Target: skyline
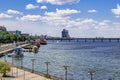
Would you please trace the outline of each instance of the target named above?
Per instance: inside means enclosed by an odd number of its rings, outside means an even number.
[[[20,30],[23,32],[24,32],[35,35],[35,34],[39,35],[43,34],[44,35],[59,37],[61,37],[61,32],[64,28],[65,29],[69,30],[70,37],[120,37],[120,0],[111,0],[107,1],[101,0],[65,0],[67,1],[59,0],[22,0],[24,1],[16,0],[15,1],[9,0],[1,0],[0,3],[1,3],[0,8],[0,23],[1,27],[3,24],[7,29],[8,31],[13,30]]]

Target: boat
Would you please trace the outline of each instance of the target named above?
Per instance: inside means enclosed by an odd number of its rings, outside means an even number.
[[[13,50],[13,53],[10,55],[17,58],[21,58],[24,57],[24,56],[22,52],[22,48],[20,46],[16,45]]]
[[[32,49],[32,50],[33,53],[37,53],[38,51],[38,47],[37,46],[33,46]]]
[[[42,45],[46,45],[47,43],[45,39],[43,38],[40,39],[40,44]]]
[[[40,47],[40,43],[38,42],[36,42],[33,44],[39,48]]]

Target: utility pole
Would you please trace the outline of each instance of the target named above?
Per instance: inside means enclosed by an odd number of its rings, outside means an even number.
[[[68,67],[70,66],[65,65],[63,66],[65,70],[65,80],[67,80],[67,75]]]
[[[20,67],[23,68],[23,58],[21,56],[20,61],[21,64]]]
[[[89,73],[88,74],[92,77],[89,79],[93,80],[93,76],[95,73],[95,71],[91,70],[87,72]]]
[[[34,73],[34,63],[35,59],[31,59],[32,63],[32,73]]]
[[[7,62],[6,57],[6,53],[4,53],[4,61]]]
[[[13,73],[14,61],[14,55],[12,55],[12,69],[11,67],[12,71],[12,75],[13,77]]]
[[[46,67],[47,77],[49,75],[48,70],[48,65],[51,63],[47,61],[46,63],[45,61]]]

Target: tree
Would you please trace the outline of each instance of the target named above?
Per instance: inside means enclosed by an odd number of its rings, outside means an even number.
[[[26,36],[28,37],[21,35],[23,34],[14,34],[9,32],[1,31],[0,32],[0,42],[3,43],[11,43],[15,41],[17,42],[18,41],[22,41],[34,39],[36,38],[32,36]]]
[[[6,72],[10,72],[10,65],[7,63],[0,60],[0,73],[2,73],[4,78],[5,76],[6,78]]]

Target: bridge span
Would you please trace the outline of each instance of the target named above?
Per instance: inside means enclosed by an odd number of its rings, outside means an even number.
[[[54,40],[52,41],[56,40],[63,41],[64,40],[73,41],[71,40],[78,41],[84,40],[86,43],[88,40],[92,40],[94,42],[98,40],[100,40],[102,42],[106,41],[106,40],[110,42],[114,40],[115,41],[120,42],[120,38],[46,38],[46,40]]]

